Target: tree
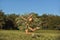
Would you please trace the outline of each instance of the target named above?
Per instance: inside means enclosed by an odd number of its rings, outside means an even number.
[[[11,15],[6,15],[5,22],[5,27],[4,25],[3,29],[18,29],[18,28],[15,21],[16,17],[18,17],[18,15],[14,14],[9,14]]]
[[[0,29],[2,29],[5,24],[5,20],[4,22],[5,18],[5,15],[3,11],[1,9],[0,11]]]
[[[39,16],[35,13],[31,13],[26,16],[25,15],[17,17],[16,20],[17,25],[21,28],[22,26],[24,29],[28,26],[29,29],[30,27],[34,29],[34,28],[42,26],[40,25],[41,23],[41,19],[37,17]]]

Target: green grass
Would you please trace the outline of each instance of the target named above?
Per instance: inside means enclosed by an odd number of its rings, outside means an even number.
[[[26,33],[18,30],[0,30],[0,40],[60,40],[60,31],[57,30],[40,30],[33,33],[29,35],[25,34]],[[33,38],[32,34],[35,34]],[[39,35],[37,36],[37,35]],[[38,37],[39,36],[39,37]]]

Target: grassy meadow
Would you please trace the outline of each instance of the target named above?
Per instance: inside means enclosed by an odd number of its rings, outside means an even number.
[[[31,33],[33,34],[25,34],[25,32],[17,30],[0,30],[0,40],[60,40],[60,31],[56,30],[41,30],[33,32]],[[33,35],[34,33],[34,37]]]

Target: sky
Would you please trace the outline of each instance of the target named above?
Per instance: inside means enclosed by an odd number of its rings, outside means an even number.
[[[38,14],[38,15],[47,14],[60,15],[60,0],[0,0],[0,10],[4,10],[2,11],[6,13],[4,14],[13,14],[11,13],[20,14],[29,13],[34,12]]]

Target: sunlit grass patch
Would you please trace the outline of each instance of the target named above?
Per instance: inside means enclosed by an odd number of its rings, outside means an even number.
[[[34,32],[32,34],[29,34],[29,35],[25,34],[25,32],[19,31],[18,30],[0,30],[0,40],[60,40],[60,31],[57,32],[56,31],[53,31],[53,30],[51,31],[49,30],[48,32],[47,30],[45,30],[43,31],[43,30],[39,31],[39,32]],[[32,34],[34,34],[34,37],[32,37]],[[49,31],[50,31],[50,32]],[[53,32],[52,31],[53,31]]]

